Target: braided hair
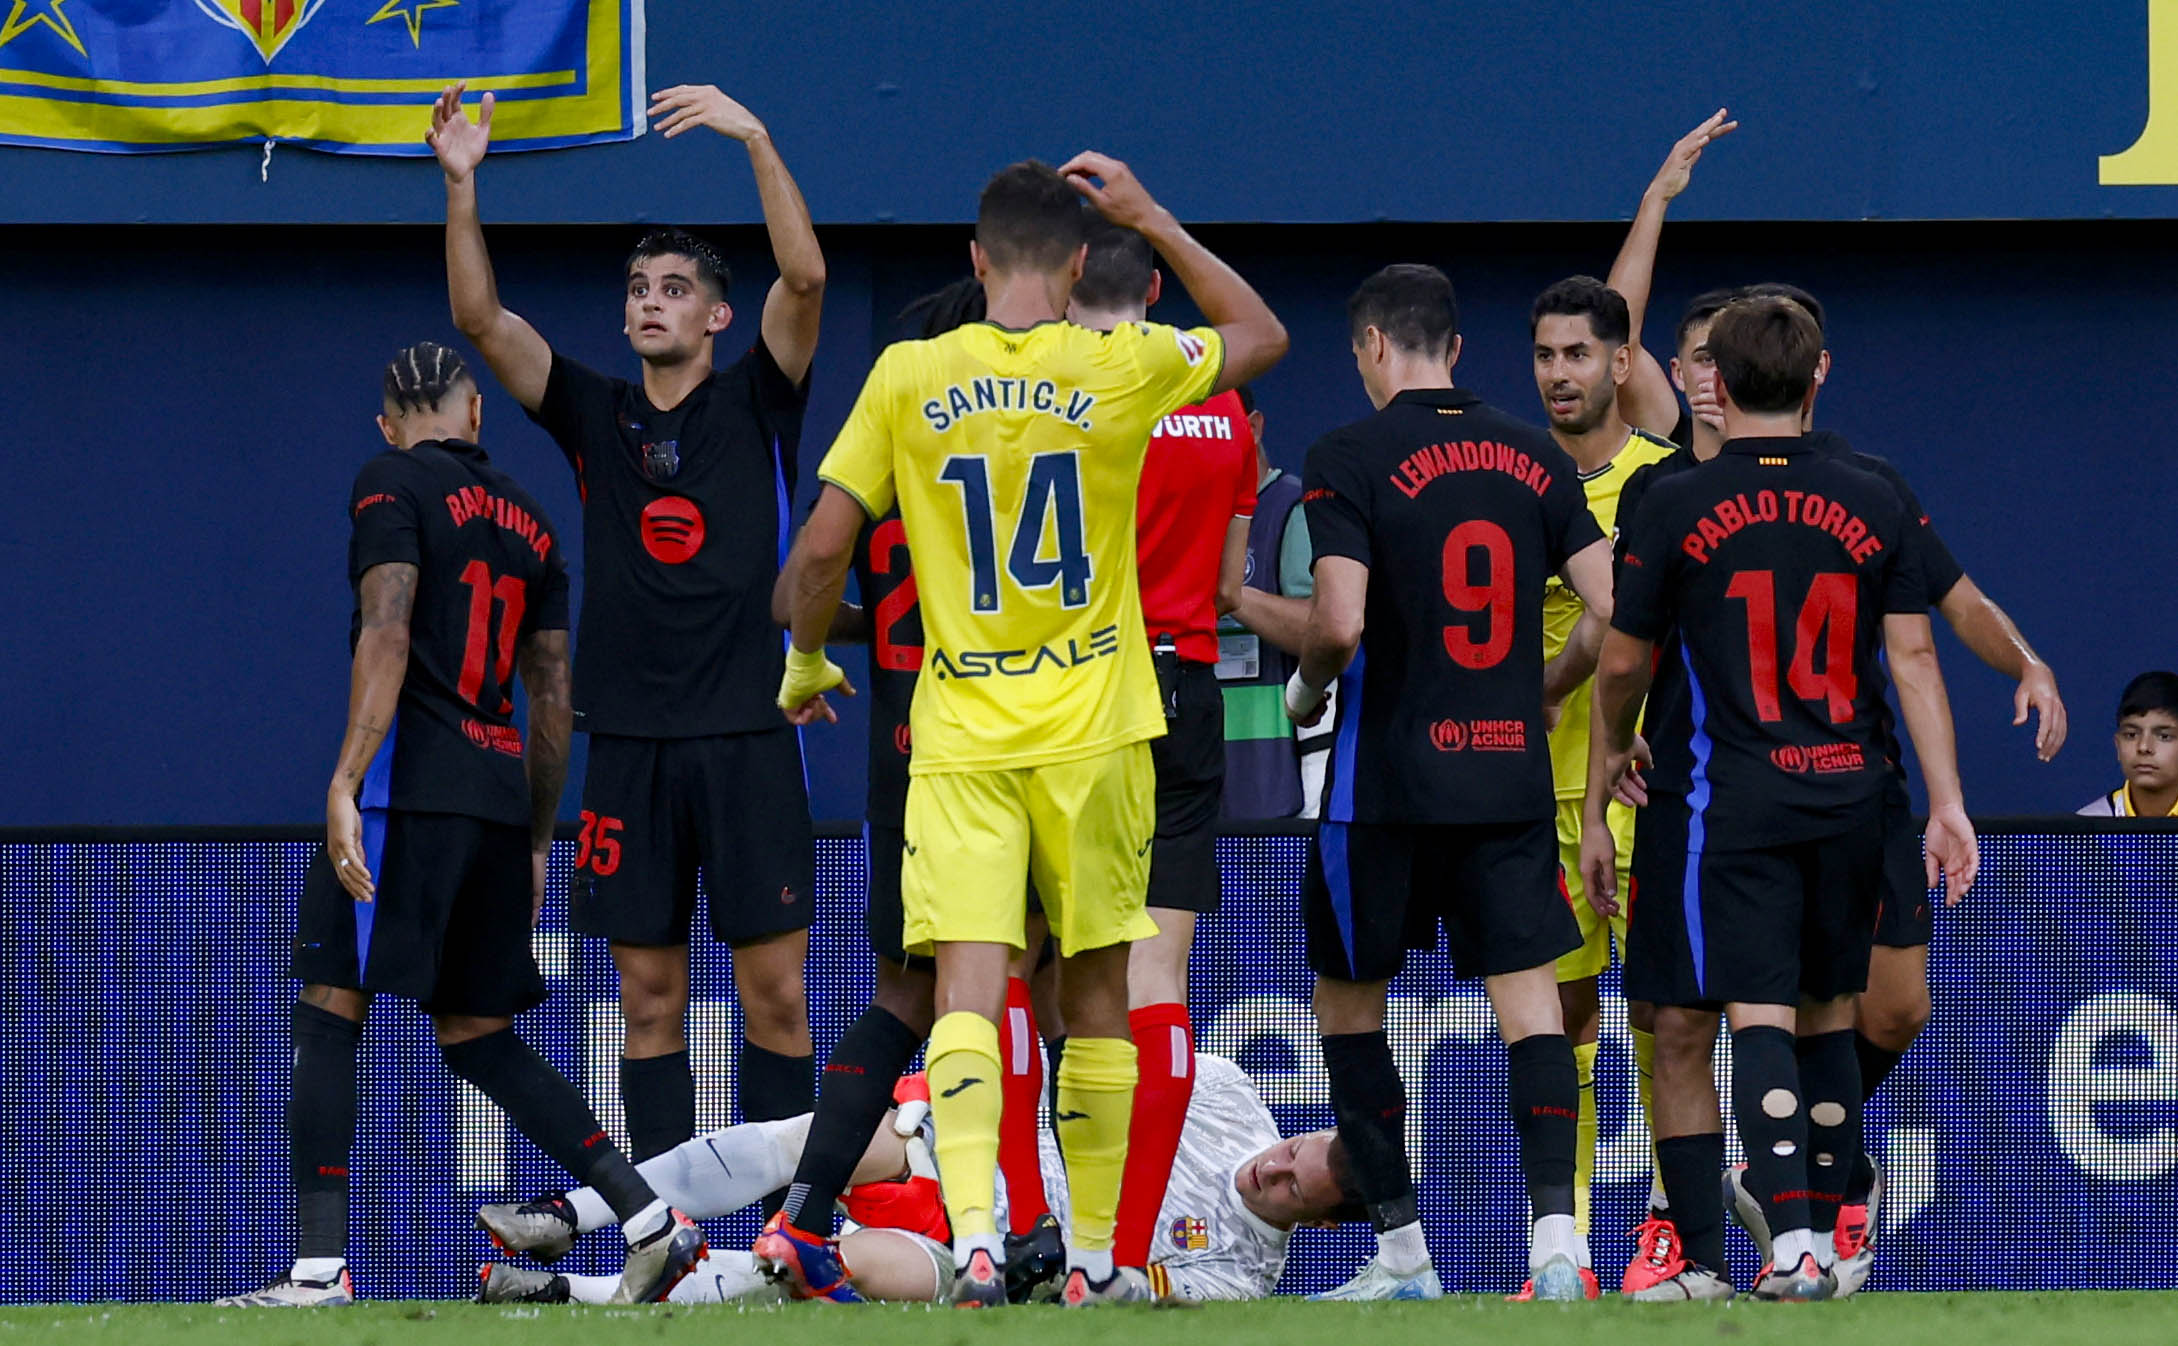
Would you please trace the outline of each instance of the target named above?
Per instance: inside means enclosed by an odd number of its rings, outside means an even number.
[[[451,349],[430,341],[422,341],[406,348],[397,354],[385,369],[383,387],[385,403],[403,413],[411,411],[438,411],[442,400],[458,385],[473,382],[461,357]]]

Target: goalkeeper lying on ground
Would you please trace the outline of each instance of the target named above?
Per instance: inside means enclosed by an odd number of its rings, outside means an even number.
[[[1159,1296],[1193,1300],[1251,1299],[1275,1292],[1293,1226],[1355,1216],[1349,1171],[1332,1130],[1284,1139],[1248,1077],[1231,1061],[1202,1055],[1147,1274]],[[886,1116],[840,1204],[850,1223],[840,1243],[849,1278],[837,1286],[810,1287],[819,1298],[924,1301],[940,1298],[952,1285],[953,1269],[944,1210],[924,1128],[928,1105],[910,1100]],[[702,1135],[638,1167],[663,1200],[697,1218],[722,1217],[790,1181],[808,1128],[807,1117],[741,1125]],[[585,1189],[521,1205],[486,1206],[478,1222],[505,1249],[548,1263],[571,1249],[578,1234],[612,1223],[611,1210]],[[616,1278],[556,1274],[506,1262],[484,1267],[479,1298],[486,1302],[606,1302]],[[671,1294],[671,1303],[716,1302],[748,1296],[784,1297],[747,1250],[713,1250]],[[1056,1214],[1065,1223],[1064,1169],[1047,1129],[1043,1136],[1043,1177]]]

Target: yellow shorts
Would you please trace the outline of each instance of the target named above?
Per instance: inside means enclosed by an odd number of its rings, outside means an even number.
[[[1556,820],[1563,888],[1580,929],[1583,945],[1561,957],[1556,966],[1557,980],[1562,983],[1598,977],[1611,963],[1611,945],[1615,939],[1623,963],[1627,924],[1624,906],[1630,870],[1635,810],[1614,800],[1610,804],[1608,814],[1615,839],[1621,913],[1607,919],[1597,914],[1587,901],[1580,869],[1582,801],[1560,799],[1557,804]]]
[[[912,954],[930,954],[937,943],[986,942],[1025,947],[1026,881],[1032,878],[1062,953],[1069,955],[1152,937],[1158,928],[1145,912],[1151,845],[1155,831],[1155,776],[1148,742],[1137,742],[1097,756],[1038,767],[995,771],[934,773],[912,776],[906,803],[902,888],[905,949]]]

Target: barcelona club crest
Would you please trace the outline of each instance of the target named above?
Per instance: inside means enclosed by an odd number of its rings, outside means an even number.
[[[1209,1242],[1206,1220],[1196,1217],[1181,1217],[1172,1221],[1168,1231],[1171,1244],[1177,1250],[1185,1252],[1206,1250]]]
[[[197,7],[215,21],[242,34],[254,45],[268,66],[290,39],[306,25],[323,6],[325,0],[196,0]]]

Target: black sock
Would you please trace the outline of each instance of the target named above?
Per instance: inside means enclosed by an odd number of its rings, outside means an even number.
[[[480,1037],[440,1047],[450,1072],[474,1085],[504,1111],[516,1128],[583,1184],[594,1187],[624,1223],[656,1199],[653,1191],[605,1133],[580,1092],[509,1028]]]
[[[1322,1046],[1339,1137],[1347,1152],[1359,1192],[1378,1233],[1417,1222],[1417,1200],[1406,1153],[1404,1125],[1408,1100],[1384,1031],[1323,1036]]]
[[[688,1050],[653,1057],[620,1059],[620,1089],[634,1161],[638,1163],[672,1149],[693,1136],[695,1127],[695,1088]]]
[[[1534,1035],[1508,1045],[1509,1103],[1521,1144],[1521,1158],[1534,1217],[1573,1214],[1579,1096],[1577,1067],[1569,1040],[1564,1034]]]
[[[1657,1143],[1657,1161],[1670,1207],[1669,1214],[1681,1240],[1686,1261],[1721,1275],[1725,1273],[1724,1210],[1721,1181],[1725,1150],[1722,1132],[1665,1138]]]
[[[1861,1035],[1855,1034],[1855,1049],[1861,1077],[1861,1098],[1864,1104],[1873,1097],[1902,1059],[1904,1053],[1892,1051]],[[1870,1194],[1875,1176],[1873,1162],[1863,1146],[1846,1187],[1846,1201],[1850,1204],[1865,1204]]]
[[[287,1113],[298,1215],[297,1256],[307,1258],[344,1257],[349,1221],[349,1160],[357,1119],[357,1058],[363,1025],[315,1006],[298,1002],[293,1009],[293,1078]]]
[[[1862,1091],[1855,1045],[1857,1037],[1850,1029],[1799,1038],[1797,1048],[1799,1073],[1808,1119],[1808,1175],[1811,1227],[1819,1236],[1835,1231],[1840,1204],[1845,1200],[1850,1178],[1861,1158]]]
[[[1748,1162],[1748,1178],[1762,1200],[1773,1237],[1792,1230],[1811,1228],[1807,1187],[1808,1115],[1798,1070],[1795,1035],[1780,1027],[1756,1026],[1733,1031],[1733,1108]]]
[[[813,1112],[816,1106],[815,1063],[814,1055],[784,1056],[743,1040],[736,1078],[742,1120],[752,1122],[796,1117]],[[781,1209],[789,1191],[785,1187],[766,1194],[760,1205],[763,1220],[767,1221]],[[889,1080],[884,1085],[889,1098],[891,1084]]]
[[[912,1059],[923,1038],[890,1012],[874,1005],[867,1008],[842,1037],[825,1068],[822,1092],[783,1208],[789,1221],[804,1232],[826,1237],[831,1234],[834,1204],[848,1183],[892,1099],[895,1084]]]

